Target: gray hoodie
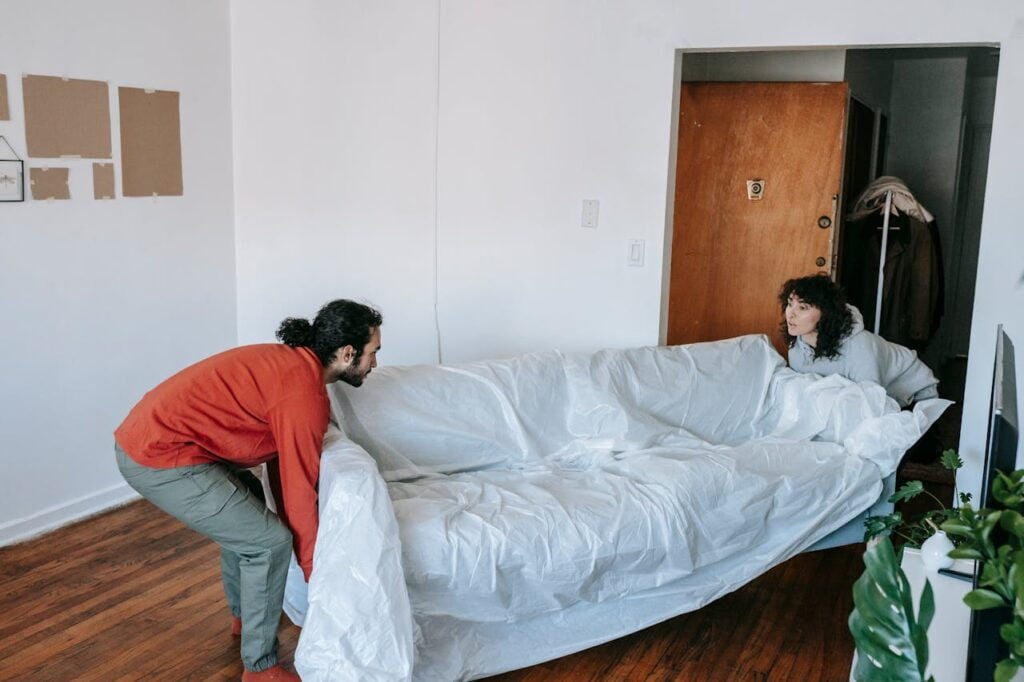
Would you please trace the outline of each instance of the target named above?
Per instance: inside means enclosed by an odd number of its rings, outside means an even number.
[[[904,407],[918,400],[938,397],[937,387],[938,381],[930,369],[917,358],[916,352],[897,344],[892,343],[871,332],[865,330],[861,313],[854,306],[848,306],[853,316],[853,328],[850,334],[842,339],[836,358],[814,358],[814,350],[800,336],[788,352],[789,366],[797,372],[825,375],[839,374],[853,381],[870,381],[881,385],[891,397]]]

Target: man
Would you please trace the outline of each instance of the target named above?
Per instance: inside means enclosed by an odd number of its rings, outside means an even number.
[[[292,548],[308,582],[318,525],[317,494],[320,455],[330,413],[326,385],[339,380],[358,387],[376,365],[382,319],[379,311],[343,298],[323,305],[313,322],[297,318],[284,319],[276,334],[281,343],[244,346],[214,355],[173,375],[144,396],[114,433],[117,462],[126,482],[155,505],[220,545],[223,584],[232,615],[232,634],[241,635],[242,681],[299,680],[298,676],[277,664],[277,636],[288,565]],[[266,463],[279,515],[267,511],[260,482],[246,469]]]

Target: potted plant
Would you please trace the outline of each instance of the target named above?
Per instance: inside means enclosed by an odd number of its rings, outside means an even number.
[[[864,555],[865,571],[853,586],[854,610],[849,617],[848,624],[856,644],[857,657],[852,677],[859,682],[876,682],[897,680],[909,682],[934,682],[932,677],[925,678],[928,655],[927,629],[934,614],[934,599],[931,585],[926,581],[922,592],[918,613],[915,619],[909,583],[898,562],[889,537],[883,537],[877,542],[871,543]]]
[[[973,510],[968,495],[960,495],[960,507],[931,510],[914,519],[905,520],[898,514],[869,518],[866,538],[874,538],[888,530],[898,533],[909,543],[920,544],[929,533],[929,524],[941,519],[940,528],[954,539],[956,546],[949,554],[952,558],[972,559],[981,562],[979,586],[964,597],[964,602],[973,610],[1001,608],[1006,610],[1006,623],[999,629],[1000,637],[1008,646],[1009,655],[996,664],[993,674],[995,682],[1009,682],[1024,664],[1024,469],[1007,474],[999,471],[992,485],[992,498],[1003,508]],[[866,569],[854,586],[854,610],[848,621],[859,654],[853,675],[856,680],[926,680],[924,674],[928,658],[927,629],[935,612],[931,585],[926,580],[916,618],[908,586],[888,536],[870,544],[864,556]],[[907,499],[919,493],[919,481],[904,485],[890,500]],[[963,464],[948,450],[942,458],[950,469]]]
[[[978,587],[964,596],[964,602],[973,610],[1004,608],[1006,623],[999,628],[1000,638],[1008,645],[1008,656],[997,663],[994,674],[995,682],[1008,682],[1024,664],[1024,515],[1024,470],[1017,470],[1009,474],[998,472],[992,484],[992,498],[1003,508],[973,510],[969,504],[962,505],[958,515],[945,521],[942,525],[943,531],[961,539],[961,543],[949,553],[951,557],[981,561],[981,572]]]
[[[959,514],[959,507],[948,507],[934,495],[926,490],[922,481],[914,480],[906,483],[887,499],[892,503],[910,500],[920,495],[927,495],[936,502],[937,507],[907,518],[899,510],[887,515],[868,517],[865,521],[865,534],[864,538],[866,542],[884,534],[892,534],[902,539],[898,558],[902,558],[902,547],[907,546],[918,548],[936,532],[943,523]],[[954,449],[949,449],[942,452],[941,463],[945,468],[954,472],[963,466],[963,462]],[[961,505],[969,503],[972,495],[962,492],[958,497]]]

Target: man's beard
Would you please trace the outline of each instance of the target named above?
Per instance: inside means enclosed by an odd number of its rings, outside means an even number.
[[[350,365],[339,374],[338,379],[354,387],[358,387],[361,386],[368,372],[360,372],[358,366],[354,365]]]

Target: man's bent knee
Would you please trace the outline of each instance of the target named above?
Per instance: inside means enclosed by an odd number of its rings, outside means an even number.
[[[291,553],[293,541],[292,533],[280,522],[273,525],[269,530],[266,547],[275,555]]]

